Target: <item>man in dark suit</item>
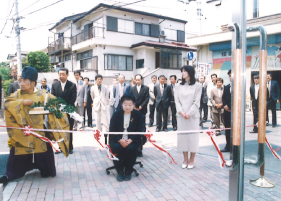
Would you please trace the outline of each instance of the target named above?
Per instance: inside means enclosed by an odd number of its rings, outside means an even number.
[[[254,118],[253,117],[254,126],[258,121],[258,116],[259,100],[259,75],[255,75],[254,78],[254,86],[253,84],[250,88],[250,92],[252,103],[253,116]],[[249,132],[252,133],[258,133],[258,128],[256,125],[254,128],[253,126],[253,131]]]
[[[56,96],[57,98],[60,97],[64,100],[66,101],[67,105],[75,106],[74,105],[74,103],[76,100],[77,93],[76,86],[73,82],[67,80],[68,76],[69,76],[69,72],[67,68],[61,68],[58,73],[59,75],[59,80],[61,80],[57,82],[52,84],[52,88],[51,91],[52,95]],[[69,152],[69,154],[73,154],[73,142],[72,144],[73,138],[72,133],[70,133]],[[74,121],[68,114],[68,118],[70,126],[70,130],[73,130]]]
[[[177,129],[177,123],[176,112],[177,114],[176,107],[174,97],[174,92],[177,79],[176,75],[171,75],[170,78],[171,86],[171,90],[172,94],[170,103],[172,115],[172,121],[173,131],[176,131]]]
[[[205,76],[200,76],[199,79],[199,81],[202,85],[202,93],[200,102],[200,106],[199,110],[200,114],[200,126],[203,126],[203,122],[204,124],[207,120],[208,112],[208,104],[207,106],[208,101],[207,88],[207,83],[205,81]],[[202,109],[204,113],[203,118],[202,117]]]
[[[162,124],[162,113],[163,115],[163,131],[167,132],[167,123],[168,109],[170,105],[171,98],[172,96],[171,87],[166,84],[165,83],[166,79],[164,75],[160,75],[159,78],[159,84],[156,84],[154,88],[154,94],[156,98],[156,103],[155,103],[157,114],[157,125],[156,132],[158,132],[161,130]]]
[[[224,88],[224,92],[222,98],[223,105],[224,111],[223,115],[225,128],[230,128],[231,126],[231,70],[229,70],[227,74],[228,74],[230,82],[230,84],[226,85]],[[230,150],[230,136],[231,130],[227,129],[229,130],[225,130],[226,141],[226,145],[225,148],[220,152],[229,152]]]
[[[14,92],[18,90],[16,89],[20,89],[19,82],[21,78],[21,74],[19,73],[17,76],[17,81],[15,81],[15,82],[10,84],[8,92],[8,96],[10,96],[10,94],[14,93]]]
[[[269,94],[269,99],[267,103],[267,118],[266,116],[267,122],[267,126],[269,122],[268,113],[268,109],[270,108],[272,112],[272,127],[276,127],[277,123],[276,116],[276,104],[280,103],[279,102],[280,94],[280,89],[277,81],[273,80],[272,81],[272,76],[269,72],[267,75],[267,86]]]
[[[88,123],[88,127],[92,127],[92,107],[93,101],[91,97],[91,86],[89,86],[89,79],[90,78],[86,77],[84,78],[84,82],[85,82],[87,86],[86,85],[87,101],[87,106],[85,107],[84,116],[84,126],[85,124],[85,115],[87,110]]]

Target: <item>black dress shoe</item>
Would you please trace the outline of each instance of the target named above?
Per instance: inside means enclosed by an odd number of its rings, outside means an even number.
[[[148,127],[152,127],[153,125],[153,123],[149,123]]]
[[[47,178],[51,175],[47,172],[41,171],[40,173],[42,178]]]
[[[257,133],[259,132],[254,130],[249,133]]]
[[[156,132],[160,132],[160,129],[158,128],[157,127]]]
[[[230,150],[225,148],[220,151],[222,152],[230,152]]]
[[[126,174],[124,178],[125,181],[130,181],[131,179],[131,174]]]
[[[122,171],[120,171],[117,176],[117,180],[120,182],[124,180],[124,172]]]
[[[269,126],[269,123],[266,123],[266,126]]]
[[[3,183],[1,184],[6,185],[9,181],[10,180],[6,177],[8,176],[2,176],[0,179],[0,183]]]
[[[55,152],[55,154],[59,154],[63,152],[61,150],[57,150],[60,152]]]
[[[165,132],[168,132],[167,128],[166,128],[162,130]]]
[[[69,154],[73,154],[73,150],[69,150]]]
[[[177,127],[173,127],[173,131],[176,131],[177,129]]]

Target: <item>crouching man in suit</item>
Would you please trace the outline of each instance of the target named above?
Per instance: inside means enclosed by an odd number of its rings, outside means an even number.
[[[118,174],[116,179],[119,181],[123,181],[123,180],[127,181],[131,180],[131,174],[133,171],[133,167],[136,161],[138,151],[141,141],[141,135],[134,135],[133,132],[145,132],[144,117],[138,110],[134,110],[135,104],[135,100],[134,96],[126,92],[121,99],[122,109],[116,111],[113,115],[110,122],[110,129],[109,127],[110,132],[132,132],[132,134],[115,135],[110,135],[109,140],[111,149],[113,154],[117,154],[116,157],[120,160],[118,161],[114,160],[113,162]]]

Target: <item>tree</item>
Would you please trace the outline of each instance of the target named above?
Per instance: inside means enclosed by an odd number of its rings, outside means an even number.
[[[30,66],[35,68],[39,72],[49,72],[50,70],[50,60],[48,55],[41,51],[34,51],[36,52],[32,52],[28,53],[27,57],[27,61]]]
[[[12,82],[11,77],[11,68],[9,66],[9,62],[1,62],[0,65],[0,74],[2,78],[2,87],[4,91],[5,96],[9,95],[8,94],[8,91],[9,87]]]

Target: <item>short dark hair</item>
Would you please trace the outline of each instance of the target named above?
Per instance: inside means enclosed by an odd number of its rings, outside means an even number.
[[[230,75],[231,75],[231,69],[230,69],[227,74]]]
[[[170,78],[174,77],[175,80],[177,80],[177,76],[175,75],[171,75]]]
[[[97,74],[95,77],[95,79],[96,81],[98,77],[99,78],[103,79],[103,76],[101,74]]]
[[[58,79],[54,79],[53,82],[55,81],[58,82]]]
[[[83,76],[79,75],[81,76],[79,77],[83,79]]]
[[[164,75],[160,75],[158,78],[158,80],[163,77],[166,78]]]
[[[220,81],[223,83],[223,79],[221,78],[217,78],[216,80],[216,84],[219,80]]]
[[[272,79],[272,74],[271,73],[267,73],[267,75],[269,75]]]
[[[259,79],[259,75],[254,75],[253,79]]]
[[[90,81],[88,77],[84,77],[84,81],[86,78],[89,82]]]
[[[74,72],[74,76],[75,74],[79,74],[80,77],[81,73],[79,70],[75,70]]]
[[[195,70],[192,66],[186,65],[188,66],[184,66],[180,69],[182,73],[183,69],[184,70],[187,72],[190,78],[190,82],[189,85],[194,85],[196,83],[195,74]],[[182,84],[183,86],[186,82],[186,80],[182,78],[181,86]]]
[[[156,75],[152,75],[151,78],[151,80],[154,76],[157,80],[157,76]]]
[[[126,101],[131,100],[134,104],[135,102],[135,98],[131,93],[125,92],[122,97],[121,99],[121,103],[122,105],[124,101]]]
[[[137,76],[140,76],[142,81],[143,78],[141,74],[137,74],[134,76],[135,80]]]
[[[212,75],[211,73],[211,78],[214,76],[216,76],[217,79],[217,74],[213,73]]]
[[[59,71],[65,71],[67,75],[69,72],[70,71],[66,68],[60,68],[58,72],[59,74]]]

